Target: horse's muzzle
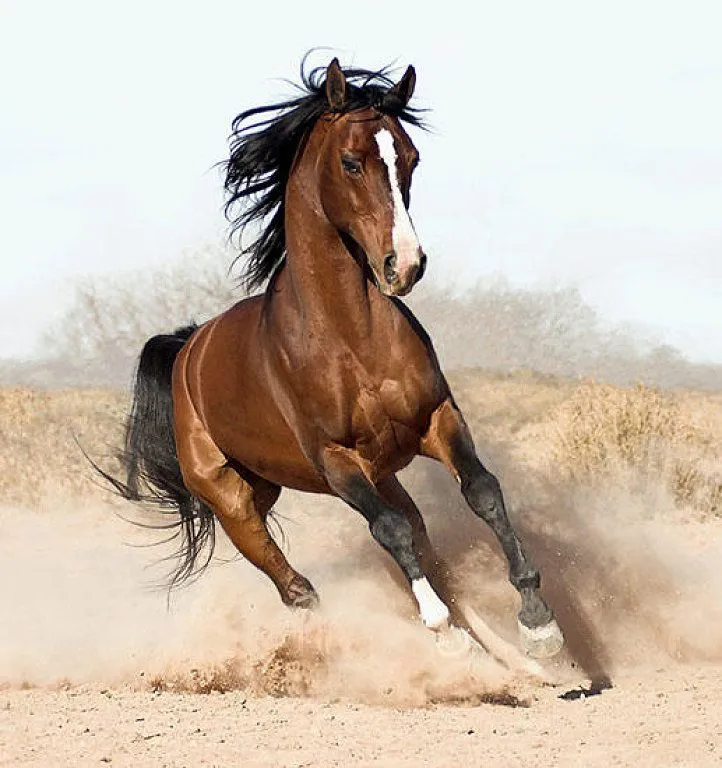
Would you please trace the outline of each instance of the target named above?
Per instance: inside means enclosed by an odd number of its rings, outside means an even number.
[[[404,295],[410,292],[413,286],[420,281],[426,270],[427,258],[420,246],[417,251],[417,259],[400,266],[397,253],[393,250],[384,258],[383,269],[383,275],[392,295]]]

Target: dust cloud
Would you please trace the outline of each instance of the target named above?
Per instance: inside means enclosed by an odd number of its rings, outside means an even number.
[[[7,619],[0,630],[0,685],[5,687],[82,685],[207,692],[242,688],[258,695],[325,695],[383,704],[421,705],[436,700],[487,700],[506,695],[510,675],[491,659],[477,659],[441,657],[432,635],[417,622],[411,597],[397,588],[374,552],[364,565],[354,542],[368,535],[351,521],[343,525],[344,508],[334,510],[340,524],[297,536],[296,524],[286,521],[287,538],[298,563],[323,594],[323,607],[315,616],[289,612],[281,603],[272,585],[246,562],[233,557],[225,541],[213,566],[196,584],[169,594],[150,585],[161,577],[163,565],[147,568],[161,553],[138,546],[157,539],[157,533],[132,529],[108,508],[35,512],[9,508],[0,510],[4,533],[0,550],[0,599]],[[322,525],[328,511],[320,511]]]
[[[498,450],[494,470],[504,484],[511,509],[510,515],[525,548],[542,572],[542,590],[554,610],[567,639],[564,663],[579,669],[590,682],[603,684],[635,666],[664,665],[673,662],[717,662],[722,660],[722,609],[717,598],[722,585],[720,532],[720,521],[700,521],[676,506],[666,490],[644,483],[638,473],[619,471],[606,487],[583,488],[512,463]],[[513,641],[515,597],[504,577],[507,567],[493,538],[454,496],[454,486],[437,467],[426,466],[416,496],[432,514],[427,514],[431,535],[456,574],[456,591],[492,618],[496,629]]]
[[[79,501],[76,507],[34,510],[1,508],[0,599],[6,619],[0,626],[0,685],[7,687],[79,685],[204,692],[243,689],[254,695],[316,695],[379,704],[417,706],[436,701],[525,703],[526,685],[490,657],[444,657],[417,618],[414,604],[388,559],[371,540],[361,519],[338,501],[286,492],[277,506],[290,561],[315,584],[323,603],[317,615],[292,613],[282,605],[272,585],[221,541],[213,567],[194,584],[171,594],[151,586],[163,575],[162,548],[146,548],[160,534],[132,526],[104,504]],[[506,487],[512,515],[527,549],[542,569],[545,593],[554,607],[569,644],[560,658],[548,665],[562,680],[601,683],[634,666],[722,660],[722,611],[715,600],[722,582],[718,567],[722,547],[692,521],[681,527],[645,513],[651,500],[626,487],[622,479],[604,492],[571,491],[539,473],[529,475],[497,454],[494,468]],[[518,598],[505,578],[506,566],[484,526],[463,505],[456,486],[438,466],[419,461],[403,475],[424,513],[437,551],[449,568],[450,600],[465,600],[475,607],[498,633],[514,643]]]

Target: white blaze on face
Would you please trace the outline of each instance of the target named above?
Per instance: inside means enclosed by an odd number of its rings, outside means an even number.
[[[442,629],[448,625],[449,615],[449,610],[436,594],[426,578],[421,578],[412,580],[412,590],[419,606],[420,615],[425,626],[431,629]]]
[[[394,212],[394,221],[392,233],[393,248],[397,256],[397,271],[403,275],[411,266],[418,266],[420,262],[418,239],[406,208],[404,204],[399,182],[396,162],[397,158],[393,136],[388,129],[383,128],[376,133],[375,138],[379,148],[380,156],[387,167],[392,197]]]

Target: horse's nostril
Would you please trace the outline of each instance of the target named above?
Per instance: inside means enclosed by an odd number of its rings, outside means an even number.
[[[395,252],[392,252],[386,256],[384,260],[384,276],[388,283],[394,283],[398,281],[398,275],[396,270],[397,260],[397,256]]]

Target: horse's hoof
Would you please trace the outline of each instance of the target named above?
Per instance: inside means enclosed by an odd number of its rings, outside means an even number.
[[[312,610],[318,608],[320,601],[318,596],[315,591],[312,592],[296,596],[288,603],[291,608],[296,609]]]
[[[319,598],[315,590],[309,581],[300,575],[295,577],[288,587],[285,595],[282,595],[283,602],[288,606],[294,609],[314,609],[318,607],[319,603]]]
[[[519,622],[519,628],[521,644],[525,653],[534,658],[550,658],[557,654],[564,645],[564,637],[555,619],[552,618],[548,623],[540,627],[530,628]]]

